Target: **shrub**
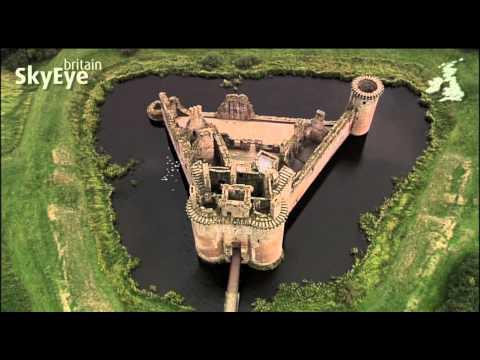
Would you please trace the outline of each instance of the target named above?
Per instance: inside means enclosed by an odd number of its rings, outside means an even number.
[[[135,159],[130,159],[126,165],[122,165],[114,163],[115,164],[110,164],[103,169],[103,173],[107,178],[112,180],[113,179],[120,178],[126,175],[130,170],[134,168],[134,166],[138,164],[138,161],[134,160]],[[101,158],[102,166],[105,159]]]
[[[165,301],[170,303],[174,305],[181,305],[184,303],[184,299],[182,295],[179,294],[174,291],[169,291],[161,298]]]
[[[211,54],[206,56],[199,60],[199,64],[205,69],[207,70],[211,70],[215,68],[217,68],[223,64],[223,58],[219,55],[215,54]]]
[[[231,88],[233,87],[233,83],[230,80],[224,79],[222,83],[221,82],[220,87],[226,88],[229,89],[227,88]]]
[[[445,303],[441,308],[442,311],[453,312],[479,312],[479,257],[478,253],[474,253],[463,258],[461,262],[452,272],[449,276],[447,286],[447,294]]]
[[[120,49],[120,53],[125,56],[130,56],[134,54],[138,51],[138,49],[134,49],[130,48],[131,49]]]
[[[252,55],[246,55],[248,56],[243,56],[239,58],[234,61],[234,64],[237,68],[245,70],[250,68],[261,63],[261,59],[256,56]]]
[[[232,83],[234,84],[232,85],[239,86],[242,84],[242,80],[240,76],[239,78],[237,78],[233,79]]]
[[[8,69],[12,71],[19,67],[24,67],[31,64],[52,58],[58,53],[60,49],[49,48],[47,49],[32,49],[21,48],[17,49],[3,49],[1,54],[2,58],[2,65]]]
[[[59,49],[51,48],[47,48],[49,49],[26,49],[27,55],[28,58],[30,62],[37,62],[54,57],[59,51]]]

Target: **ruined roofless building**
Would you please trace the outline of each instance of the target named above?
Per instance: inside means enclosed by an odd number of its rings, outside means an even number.
[[[151,120],[164,122],[189,184],[190,193],[186,208],[187,215],[191,220],[197,254],[203,260],[211,263],[230,262],[234,253],[238,253],[241,262],[257,269],[271,269],[278,265],[283,257],[282,247],[285,223],[289,214],[330,159],[349,135],[365,135],[370,128],[378,100],[384,89],[382,82],[376,77],[363,76],[353,79],[350,98],[345,111],[337,121],[325,121],[325,112],[317,110],[311,119],[256,115],[247,95],[229,94],[215,112],[204,112],[199,105],[186,109],[176,97],[169,97],[162,91],[158,99],[148,106],[147,112]]]

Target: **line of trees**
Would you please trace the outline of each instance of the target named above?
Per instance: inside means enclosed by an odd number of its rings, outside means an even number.
[[[1,66],[13,71],[18,67],[22,67],[54,57],[61,49],[53,48],[27,49],[29,48],[1,48]]]

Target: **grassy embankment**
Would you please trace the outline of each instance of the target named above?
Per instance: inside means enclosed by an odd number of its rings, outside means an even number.
[[[115,81],[152,73],[164,75],[170,73],[231,77],[239,75],[258,78],[271,74],[313,75],[349,79],[366,71],[380,76],[386,83],[396,85],[405,84],[413,89],[425,89],[427,80],[437,75],[439,63],[463,56],[466,62],[460,64],[458,77],[467,97],[459,104],[433,102],[432,145],[413,174],[399,186],[397,194],[385,204],[379,216],[366,218],[370,223],[364,222],[372,243],[367,254],[352,271],[333,283],[283,286],[273,302],[258,301],[256,310],[435,310],[444,300],[447,277],[460,257],[478,250],[478,52],[401,50],[232,50],[212,51],[225,57],[224,63],[207,72],[197,62],[206,50],[144,50],[127,59],[121,57],[117,51],[65,50],[43,68],[50,69],[65,58],[94,58],[103,62],[105,70],[86,86],[69,91],[59,86],[33,92],[32,110],[6,125],[27,123],[21,141],[9,156],[2,156],[2,246],[9,258],[2,258],[2,270],[8,267],[9,277],[2,272],[2,291],[6,285],[10,290],[2,293],[2,310],[180,310],[175,298],[163,299],[148,292],[138,290],[128,272],[135,264],[120,244],[119,237],[113,225],[114,215],[109,199],[112,188],[105,180],[105,163],[93,150],[94,134],[98,121],[98,107]],[[256,54],[263,62],[249,70],[240,71],[231,62],[243,54]],[[10,90],[2,103],[10,96],[13,102],[19,96]],[[2,114],[2,135],[7,117]]]
[[[46,92],[38,88],[32,95],[32,104],[25,116],[11,118],[2,114],[2,130],[26,123],[22,137],[16,148],[7,156],[2,156],[2,246],[6,255],[2,260],[2,269],[8,269],[8,274],[2,273],[2,299],[2,311],[111,311],[134,310],[169,311],[186,309],[175,304],[175,298],[171,301],[137,289],[129,275],[129,271],[135,263],[112,235],[110,243],[102,241],[97,221],[101,220],[101,225],[113,228],[112,219],[104,217],[111,214],[105,210],[110,204],[104,197],[100,206],[95,199],[98,195],[91,188],[102,194],[109,193],[109,185],[89,177],[89,171],[97,171],[99,178],[104,178],[89,157],[85,158],[81,145],[76,136],[76,122],[82,110],[74,106],[81,97],[81,86],[71,92],[60,86],[51,86]],[[73,60],[79,57],[91,58],[91,54],[106,65],[121,60],[115,51],[70,51],[64,51],[41,69],[50,69],[63,63],[63,56]],[[20,101],[20,94],[6,90],[2,101]],[[2,77],[2,88],[11,86],[13,79]],[[111,253],[100,253],[103,245],[111,245]]]
[[[2,171],[3,173],[3,158],[13,151],[21,138],[25,123],[25,118],[30,108],[31,102],[31,92],[27,89],[19,85],[15,85],[15,79],[13,73],[2,70],[1,93],[1,141]],[[2,225],[1,258],[1,270],[2,278],[1,285],[2,303],[2,308],[9,309],[28,310],[31,305],[28,293],[10,265],[11,263],[11,256],[4,240],[4,228]],[[7,216],[2,206],[2,224],[4,224],[4,216]]]

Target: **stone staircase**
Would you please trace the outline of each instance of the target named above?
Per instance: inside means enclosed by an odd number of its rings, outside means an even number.
[[[197,188],[198,192],[202,194],[208,191],[205,185],[203,176],[202,163],[201,161],[196,161],[191,168],[192,170],[192,177],[194,184]]]
[[[295,174],[293,170],[286,166],[283,166],[280,171],[277,179],[274,185],[273,194],[273,196],[276,196],[281,193],[286,185],[289,181]]]

